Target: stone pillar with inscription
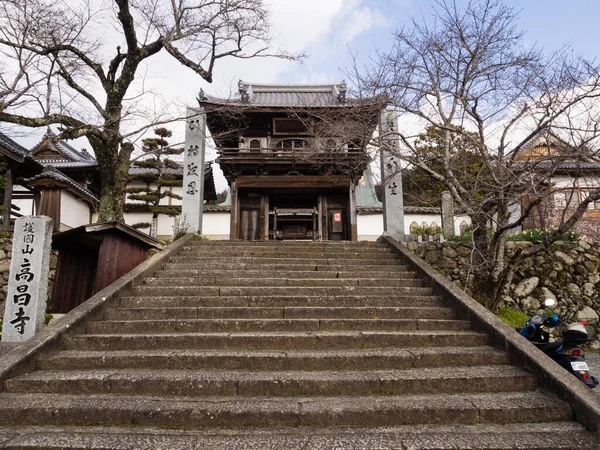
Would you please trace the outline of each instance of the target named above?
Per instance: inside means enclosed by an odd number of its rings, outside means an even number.
[[[453,199],[452,195],[450,191],[443,191],[441,194],[441,198],[442,214],[441,218],[444,235],[446,239],[454,237],[454,224],[453,203]]]
[[[48,216],[25,216],[17,219],[14,228],[10,276],[3,323],[2,342],[23,342],[30,338],[44,326],[47,300],[47,294],[53,222]]]
[[[380,163],[381,163],[383,216],[384,224],[384,233],[389,235],[398,241],[405,241],[403,197],[401,166],[398,154],[400,146],[398,132],[398,116],[396,112],[391,110],[385,110],[382,114],[380,122],[380,130],[379,130],[381,142]]]
[[[183,180],[182,220],[184,220],[189,227],[189,231],[199,234],[202,234],[202,220],[204,197],[204,176],[205,156],[206,134],[206,115],[200,111],[191,108],[187,108],[186,113],[187,121],[186,123]]]

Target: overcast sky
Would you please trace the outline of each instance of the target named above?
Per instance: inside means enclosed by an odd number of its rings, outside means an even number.
[[[338,82],[345,78],[344,71],[352,66],[352,53],[367,55],[377,49],[385,50],[389,48],[394,30],[408,24],[410,16],[423,16],[426,20],[431,14],[432,0],[265,0],[272,13],[271,21],[275,38],[274,47],[308,55],[303,64],[275,59],[238,60],[232,59],[219,61],[215,67],[214,82],[209,85],[192,72],[171,59],[165,52],[153,59],[146,70],[148,82],[161,91],[163,99],[173,102],[173,106],[181,109],[184,104],[193,105],[200,87],[208,94],[227,97],[232,90],[236,90],[238,79],[259,83],[311,83]],[[506,0],[505,3],[521,11],[518,25],[526,32],[525,45],[537,43],[550,52],[568,44],[577,52],[591,59],[600,56],[600,28],[598,22],[600,3],[593,0]],[[30,148],[43,133],[32,133],[29,137],[17,136],[17,141]],[[173,140],[183,140],[184,124],[178,123],[171,126],[175,134]],[[208,149],[207,161],[217,158],[214,150]],[[219,176],[217,190],[225,188],[225,181]],[[466,0],[457,0],[458,5],[465,4]]]

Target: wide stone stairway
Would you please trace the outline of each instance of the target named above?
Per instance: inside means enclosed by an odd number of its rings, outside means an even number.
[[[121,296],[119,305],[105,309],[102,320],[88,322],[84,333],[66,335],[61,350],[39,358],[37,371],[7,380],[0,396],[0,448],[33,449],[415,449],[600,448],[599,438],[574,421],[573,408],[539,386],[535,375],[508,364],[508,355],[490,346],[488,336],[476,331],[441,300],[383,244],[361,242],[278,242],[194,241],[142,285]]]

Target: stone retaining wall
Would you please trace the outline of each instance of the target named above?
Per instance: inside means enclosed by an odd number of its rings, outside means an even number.
[[[549,249],[523,261],[516,273],[508,295],[500,304],[531,314],[535,313],[544,299],[553,298],[557,300],[557,306],[553,308],[564,320],[570,321],[574,319],[588,320],[597,325],[600,312],[600,243],[592,244],[585,241],[573,242],[558,242]],[[409,243],[408,248],[444,275],[463,290],[470,275],[472,246],[469,242],[447,241],[443,242]],[[528,242],[508,242],[507,247],[509,252],[521,246],[525,247],[533,245]]]
[[[0,240],[0,319],[2,319],[4,315],[4,310],[6,297],[8,290],[9,271],[11,262],[12,248],[12,237],[2,237]],[[55,274],[58,256],[58,251],[52,251],[50,262],[50,267],[48,287],[48,295],[50,300],[52,294]]]

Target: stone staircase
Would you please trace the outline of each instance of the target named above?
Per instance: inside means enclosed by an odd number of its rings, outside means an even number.
[[[507,354],[490,346],[488,335],[476,331],[441,300],[383,244],[361,242],[274,242],[193,241],[143,285],[122,296],[118,305],[105,309],[102,320],[88,321],[83,333],[66,335],[61,350],[38,359],[38,370],[7,380],[0,398],[0,449],[417,449],[600,448],[600,438],[573,421],[572,407],[540,388],[536,376],[509,364]]]

